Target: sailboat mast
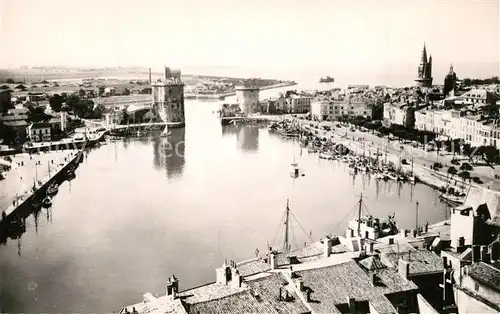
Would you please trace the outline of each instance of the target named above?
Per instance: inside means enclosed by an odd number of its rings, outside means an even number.
[[[416,218],[415,229],[418,233],[418,226],[419,228],[418,221],[418,213],[419,203],[417,200],[416,205]]]
[[[361,236],[360,230],[361,220],[362,203],[362,194],[361,194],[359,202],[358,213],[358,226],[357,228],[358,236]]]
[[[283,250],[286,252],[288,251],[289,245],[289,200],[287,199],[286,213],[285,218],[285,231],[284,246]]]

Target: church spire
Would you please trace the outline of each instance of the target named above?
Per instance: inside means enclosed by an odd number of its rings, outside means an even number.
[[[423,52],[422,50],[421,64],[425,64],[423,65],[427,64],[427,59],[426,46],[424,41]]]

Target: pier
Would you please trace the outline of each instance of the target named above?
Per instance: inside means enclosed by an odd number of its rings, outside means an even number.
[[[42,198],[45,197],[47,187],[53,182],[60,183],[64,182],[65,171],[71,167],[76,168],[83,157],[83,149],[81,150],[63,150],[49,153],[41,152],[37,154],[31,154],[25,153],[12,156],[11,169],[6,174],[6,178],[0,182],[0,188],[3,192],[0,198],[0,205],[2,209],[2,217],[0,221],[0,227],[12,220],[15,215],[19,212],[32,210],[31,201],[36,197]]]

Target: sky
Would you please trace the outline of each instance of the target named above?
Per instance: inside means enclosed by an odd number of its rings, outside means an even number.
[[[433,58],[435,76],[444,76],[452,62],[458,75],[481,76],[498,75],[500,54],[500,0],[443,1],[383,0],[355,1],[318,0],[314,1],[301,0],[225,0],[148,0],[134,1],[112,0],[0,0],[0,68],[14,68],[22,65],[37,66],[141,66],[159,68],[165,64],[181,69],[210,68],[240,68],[273,74],[300,73],[331,75],[404,75],[415,74],[424,42]]]

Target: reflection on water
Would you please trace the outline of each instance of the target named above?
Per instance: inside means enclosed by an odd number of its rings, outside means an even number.
[[[181,128],[177,129],[172,129],[170,135],[166,137],[157,137],[153,139],[153,162],[156,169],[165,169],[168,178],[173,178],[182,176],[185,164],[185,128]]]
[[[250,152],[255,151],[259,148],[259,127],[256,125],[249,125],[241,127],[237,135],[237,139],[240,147],[242,151],[246,152]]]

